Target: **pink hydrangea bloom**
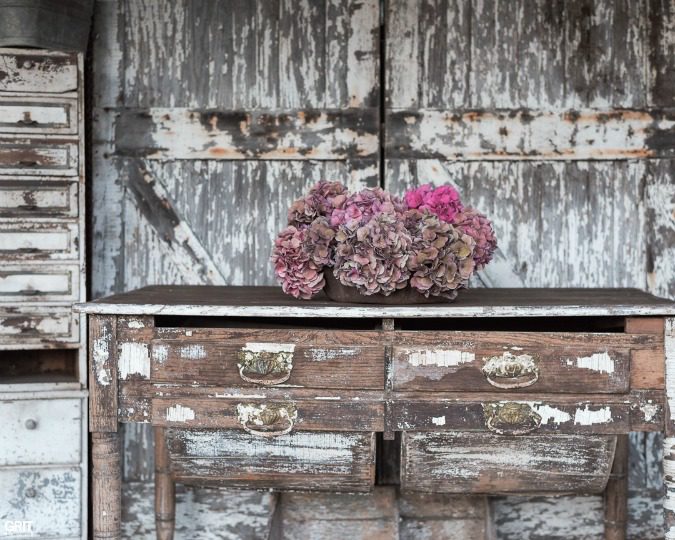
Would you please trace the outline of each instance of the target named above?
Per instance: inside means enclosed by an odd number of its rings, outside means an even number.
[[[488,218],[473,208],[468,207],[456,216],[456,227],[474,239],[475,243],[473,258],[476,264],[476,270],[480,270],[491,261],[494,252],[497,246],[497,240],[493,229],[492,224]]]
[[[399,198],[392,195],[378,187],[379,188],[368,188],[347,197],[342,207],[336,208],[332,213],[330,222],[333,227],[345,226],[352,230],[366,224],[375,216],[382,213],[389,214],[400,214],[406,210],[405,203]]]
[[[457,213],[463,209],[459,194],[456,189],[449,185],[444,185],[434,188],[432,184],[426,184],[405,193],[405,201],[409,209],[428,210],[446,222],[452,223]]]
[[[281,284],[284,292],[296,298],[308,299],[315,295],[324,287],[325,283],[321,268],[303,248],[307,229],[299,229],[294,226],[289,226],[280,233],[275,242],[272,255],[272,260],[276,277]]]
[[[339,182],[330,182],[322,180],[316,183],[309,191],[307,195],[293,202],[288,212],[288,224],[298,227],[304,224],[309,224],[318,217],[330,217],[333,210],[342,206],[347,198],[347,190],[345,186]]]

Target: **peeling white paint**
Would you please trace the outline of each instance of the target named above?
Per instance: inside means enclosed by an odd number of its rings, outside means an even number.
[[[579,357],[576,360],[577,367],[594,371],[601,373],[605,373],[610,374],[615,372],[615,365],[614,361],[610,356],[607,351],[599,353],[595,353],[589,356]]]
[[[318,396],[313,399],[317,400],[336,401],[342,400],[341,399],[341,397],[337,396]]]
[[[610,407],[606,406],[596,410],[590,410],[587,404],[583,409],[578,408],[575,413],[574,422],[575,425],[584,425],[588,426],[590,425],[611,423],[613,421]]]
[[[645,422],[650,422],[656,417],[658,413],[660,408],[658,404],[651,403],[641,404],[640,409],[643,414]]]
[[[166,420],[170,422],[186,422],[190,420],[194,420],[195,416],[195,412],[190,408],[177,404],[166,409]]]
[[[475,358],[475,353],[467,351],[444,349],[429,349],[425,350],[408,350],[407,355],[409,364],[415,367],[424,366],[452,367],[456,367],[462,364],[474,362]]]
[[[546,404],[537,403],[533,402],[529,402],[529,404],[534,411],[541,417],[541,424],[545,425],[550,423],[559,425],[571,421],[572,418],[570,414],[564,411]]]
[[[295,344],[285,343],[263,343],[254,342],[250,343],[246,343],[242,350],[245,352],[258,353],[262,352],[275,353],[293,353],[295,349]]]
[[[197,360],[205,358],[207,357],[206,351],[203,345],[197,344],[189,344],[181,347],[179,353],[181,358],[191,360]]]
[[[446,417],[444,416],[440,416],[438,417],[432,417],[431,422],[435,425],[440,426],[444,426],[446,423]]]
[[[162,364],[168,359],[168,352],[169,350],[167,345],[157,344],[159,345],[152,345],[152,355],[153,359]]]
[[[353,357],[358,353],[358,349],[350,348],[327,349],[313,348],[307,351],[309,358],[313,361],[329,361],[338,358]]]
[[[131,374],[137,374],[146,379],[150,378],[150,360],[148,346],[147,344],[131,342],[120,343],[120,348],[118,362],[119,375],[122,380],[126,380]]]
[[[97,382],[103,386],[108,386],[112,380],[110,368],[107,364],[109,357],[109,337],[106,329],[102,327],[101,337],[95,339],[92,346],[92,355]]]
[[[137,320],[133,319],[135,320],[129,320],[127,324],[128,328],[135,329],[140,329],[145,327],[145,326],[141,321]]]

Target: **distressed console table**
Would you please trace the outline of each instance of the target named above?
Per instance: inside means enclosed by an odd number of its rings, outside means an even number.
[[[174,522],[174,482],[247,488],[298,489],[358,492],[371,490],[376,480],[375,458],[383,448],[400,451],[399,476],[401,489],[458,493],[606,493],[606,538],[625,538],[627,432],[665,430],[666,538],[675,539],[675,423],[670,420],[669,404],[675,407],[675,318],[675,304],[632,289],[480,289],[464,291],[454,304],[415,306],[346,305],[323,300],[295,301],[276,288],[157,286],[78,305],[79,310],[89,314],[90,429],[92,433],[94,539],[120,537],[120,454],[117,425],[121,422],[150,422],[155,429],[157,537],[172,538]]]

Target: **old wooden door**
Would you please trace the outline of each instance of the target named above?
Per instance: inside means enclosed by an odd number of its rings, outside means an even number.
[[[664,296],[675,296],[674,150],[672,109],[675,105],[675,5],[669,0],[97,0],[90,83],[92,108],[92,296],[98,296],[154,283],[272,284],[269,250],[290,202],[319,178],[344,181],[352,188],[381,185],[397,193],[416,183],[452,181],[460,187],[464,198],[494,219],[501,247],[497,261],[475,286],[636,286]],[[274,511],[275,499],[266,494],[228,495],[199,490],[179,493],[178,528],[193,538],[254,538],[294,513]],[[498,538],[523,538],[535,531],[547,538],[602,538],[601,498],[573,497],[560,500],[509,498],[494,501],[494,524]],[[130,427],[125,434],[125,531],[139,538],[152,528],[152,456],[150,430]],[[661,445],[638,435],[633,437],[631,517],[634,536],[658,538],[660,480],[654,457]],[[433,530],[420,509],[385,498],[377,513],[360,516],[405,539]],[[469,499],[452,503],[468,524],[481,502]],[[355,519],[341,529],[357,538],[369,530]],[[458,524],[452,531],[456,538],[476,534]]]

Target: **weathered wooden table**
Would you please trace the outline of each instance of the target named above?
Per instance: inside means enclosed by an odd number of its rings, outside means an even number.
[[[397,451],[401,489],[458,493],[606,493],[606,538],[625,538],[627,433],[631,431],[666,431],[664,450],[667,538],[675,539],[675,426],[668,411],[675,394],[675,304],[632,289],[478,289],[463,292],[454,304],[413,306],[344,305],[323,300],[295,301],[273,287],[150,287],[77,306],[90,317],[90,429],[92,433],[94,539],[120,537],[120,454],[117,425],[121,422],[150,422],[155,428],[157,537],[172,538],[174,521],[173,482],[251,488],[298,489],[357,492],[373,489],[377,453]]]

